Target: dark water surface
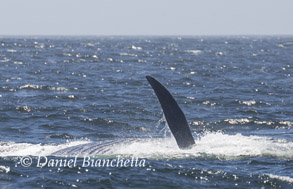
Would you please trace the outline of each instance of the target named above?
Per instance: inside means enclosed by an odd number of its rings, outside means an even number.
[[[253,37],[226,37],[24,37],[0,37],[0,188],[67,187],[145,187],[150,188],[157,187],[168,188],[172,187],[221,188],[289,188],[293,187],[293,41],[293,37]],[[145,78],[146,75],[152,75],[162,82],[171,92],[185,113],[196,141],[195,147],[188,150],[179,150],[165,125],[162,111],[155,95]],[[90,154],[94,159],[137,158],[145,161],[145,167],[102,167],[82,166],[83,156],[77,157],[76,166],[71,167],[53,166],[37,167],[38,155],[52,160],[70,158],[67,154],[53,154],[61,148],[68,152],[84,151],[84,155]],[[27,168],[20,163],[22,157],[29,155],[33,164]]]

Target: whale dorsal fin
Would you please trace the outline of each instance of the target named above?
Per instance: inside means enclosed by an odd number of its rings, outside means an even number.
[[[147,79],[149,83],[150,83],[158,98],[164,113],[167,122],[172,133],[175,138],[178,145],[180,149],[183,149],[191,147],[195,143],[189,127],[185,116],[181,109],[173,97],[167,89],[158,81],[154,78],[150,76],[146,76]]]

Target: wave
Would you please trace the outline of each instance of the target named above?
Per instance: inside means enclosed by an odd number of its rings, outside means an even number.
[[[63,144],[34,144],[26,143],[0,142],[1,147],[0,152],[0,157],[11,156],[22,156],[26,155],[37,156],[78,156],[91,155],[96,156],[103,155],[110,156],[117,155],[134,156],[148,158],[180,158],[207,157],[226,160],[236,159],[248,157],[273,157],[283,159],[293,159],[293,142],[282,139],[256,136],[244,136],[240,134],[232,135],[217,132],[215,133],[206,133],[195,141],[196,144],[190,149],[184,150],[179,149],[174,138],[139,138],[112,140],[107,140],[96,142],[88,140],[83,140],[69,141]]]
[[[9,173],[10,171],[10,167],[6,166],[4,166],[0,165],[0,173]]]
[[[56,151],[78,145],[83,144],[89,143],[89,141],[84,140],[81,140],[77,141],[69,141],[65,143],[61,144],[39,144],[25,143],[5,142],[0,142],[0,147],[1,145],[0,152],[0,157],[15,156],[24,156],[28,155],[35,156],[48,156],[55,152]]]
[[[20,85],[19,89],[27,89],[40,90],[44,89],[47,90],[58,91],[62,92],[66,92],[70,89],[68,89],[64,87],[55,87],[44,85],[27,84],[26,84],[21,86]]]
[[[282,129],[289,129],[293,126],[293,122],[287,121],[276,121],[266,120],[268,121],[262,120],[257,120],[256,118],[250,117],[245,117],[241,118],[228,118],[223,120],[212,122],[202,121],[198,121],[190,122],[190,125],[197,126],[205,126],[210,125],[223,127],[222,126],[228,127],[226,126],[245,125],[250,125],[254,124],[258,126],[263,126],[267,128]]]
[[[282,176],[271,174],[269,174],[265,175],[271,179],[277,179],[278,180],[287,182],[292,184],[293,182],[293,178],[286,176]]]
[[[132,45],[130,48],[130,49],[137,50],[142,50],[142,47],[140,47]]]
[[[280,44],[277,46],[283,48],[289,46],[293,46],[293,42],[285,42],[287,43]]]
[[[201,54],[203,51],[199,50],[185,50],[184,52],[192,54],[197,55]]]
[[[139,55],[128,53],[121,53],[118,55],[123,56],[128,56],[137,57]]]
[[[257,104],[256,103],[256,101],[255,100],[251,100],[249,101],[243,101],[239,103],[249,106]]]

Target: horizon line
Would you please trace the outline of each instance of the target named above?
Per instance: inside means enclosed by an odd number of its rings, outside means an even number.
[[[293,34],[197,34],[193,35],[185,34],[180,35],[180,34],[130,34],[99,34],[95,35],[91,34],[19,34],[21,35],[15,34],[0,34],[0,38],[13,37],[17,38],[22,37],[293,37]]]

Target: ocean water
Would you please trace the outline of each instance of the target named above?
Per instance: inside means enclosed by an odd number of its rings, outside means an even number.
[[[0,37],[0,188],[82,187],[105,188],[122,188],[126,187],[145,188],[188,188],[293,188],[293,36],[287,36],[160,37],[142,37]],[[160,105],[152,89],[145,78],[147,74],[156,78],[169,89],[185,114],[196,144],[190,149],[180,151],[166,124]],[[100,165],[99,162],[113,161],[115,166]]]

